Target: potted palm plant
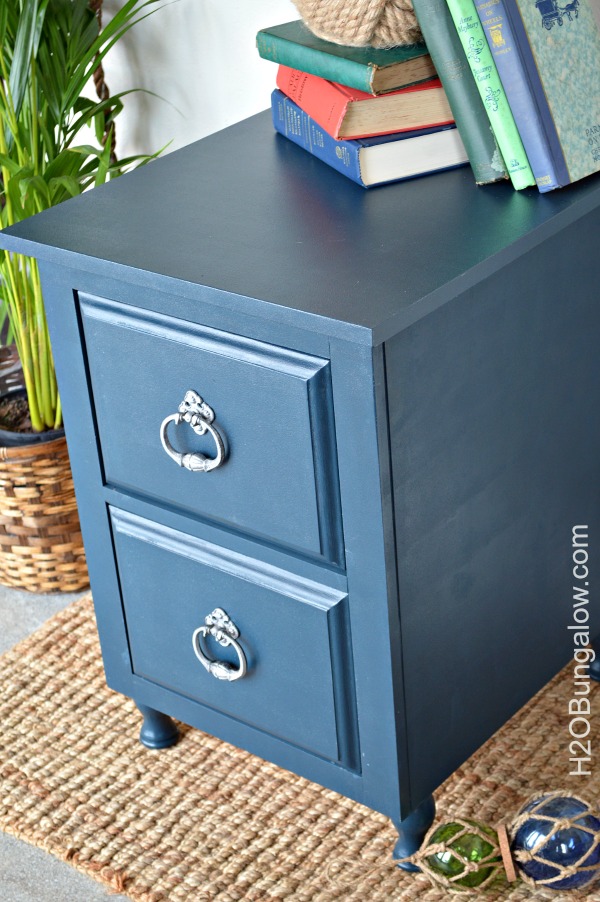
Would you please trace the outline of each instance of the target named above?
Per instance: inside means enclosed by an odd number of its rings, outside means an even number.
[[[152,157],[139,156],[117,161],[114,152],[114,122],[122,108],[125,92],[109,97],[102,76],[102,62],[106,54],[136,22],[150,14],[158,0],[127,0],[103,29],[100,23],[101,0],[0,0],[0,226],[5,227],[116,176]],[[12,388],[0,403],[13,431],[0,433],[0,582],[37,591],[73,591],[87,586],[87,575],[65,440],[62,431],[62,414],[37,265],[33,259],[3,252],[0,257],[0,296],[23,372],[23,398]],[[98,97],[85,96],[86,87],[95,79]]]

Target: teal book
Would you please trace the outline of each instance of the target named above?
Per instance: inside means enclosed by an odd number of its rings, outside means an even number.
[[[509,20],[522,63],[527,84],[554,166],[554,174],[558,186],[565,186],[600,170],[600,0],[504,0],[504,10]]]
[[[259,54],[264,59],[376,95],[417,83],[436,76],[436,72],[427,48],[423,43],[384,49],[369,47],[352,47],[329,42],[314,35],[302,21],[298,20],[258,31],[256,41]]]
[[[514,187],[519,190],[536,184],[525,150],[482,27],[473,0],[447,0],[449,9],[472,72],[478,90],[496,137]]]
[[[413,7],[432,59],[444,88],[458,129],[461,135],[477,185],[483,185],[507,178],[508,174],[483,103],[476,86],[464,51],[445,0],[413,0]]]

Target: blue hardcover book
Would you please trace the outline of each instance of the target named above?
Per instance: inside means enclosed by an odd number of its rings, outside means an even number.
[[[272,113],[274,126],[277,131],[313,155],[365,188],[411,178],[468,164],[468,157],[458,131],[454,125],[353,140],[336,140],[323,129],[280,90],[275,90],[272,95]]]
[[[529,88],[525,68],[515,41],[513,31],[505,11],[503,0],[474,0],[477,11],[491,51],[516,124],[538,187],[542,193],[558,188],[559,184],[548,142],[534,98]]]
[[[554,176],[559,187],[567,185],[600,170],[600,0],[503,0],[504,10],[511,27],[515,46],[519,52],[529,92],[535,105],[538,120],[545,136],[547,148],[553,163]]]

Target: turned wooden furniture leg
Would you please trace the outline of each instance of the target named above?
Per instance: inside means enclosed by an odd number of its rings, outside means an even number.
[[[393,855],[394,859],[404,859],[416,852],[421,846],[424,836],[432,825],[435,814],[435,804],[433,796],[428,796],[409,816],[402,821],[394,823],[399,834],[399,838],[394,849]],[[408,871],[420,871],[418,867],[412,863],[399,861],[398,867]]]
[[[594,661],[590,664],[589,673],[591,678],[597,681],[600,681],[600,634],[592,640],[591,644],[596,656]]]
[[[176,743],[179,735],[177,726],[170,717],[150,707],[135,702],[137,706],[144,718],[139,737],[142,744],[151,749],[161,749],[169,747]]]

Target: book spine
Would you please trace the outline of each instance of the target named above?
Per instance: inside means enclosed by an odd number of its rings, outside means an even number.
[[[507,178],[508,174],[481,98],[477,89],[461,43],[445,0],[413,0],[414,9],[432,59],[445,90],[477,183],[481,185]]]
[[[316,157],[362,186],[366,187],[361,177],[359,156],[360,148],[352,142],[335,140],[294,103],[279,90],[275,90],[272,94],[271,102],[273,123],[277,131]]]
[[[334,83],[286,66],[279,65],[276,82],[278,88],[312,118],[335,139],[339,138],[340,129],[347,109],[348,101],[347,97],[338,89]]]
[[[515,42],[519,48],[528,82],[531,95],[535,98],[541,123],[544,129],[547,143],[554,162],[554,168],[559,186],[565,186],[571,183],[571,179],[559,137],[534,55],[529,40],[522,16],[516,0],[505,0],[504,9],[507,19],[511,24]]]
[[[257,37],[257,47],[259,55],[263,58],[273,62],[355,88],[368,93],[372,93],[373,67],[356,61],[333,56],[318,49],[297,43],[266,32],[258,32]]]
[[[512,28],[505,11],[503,0],[474,0],[476,8],[495,62],[530,164],[540,192],[552,191],[560,186],[536,102],[529,89],[529,85],[518,45],[515,40]]]
[[[512,184],[518,190],[535,185],[535,180],[499,76],[474,4],[473,0],[447,0],[449,9],[472,72],[478,90],[481,97],[507,167]]]

